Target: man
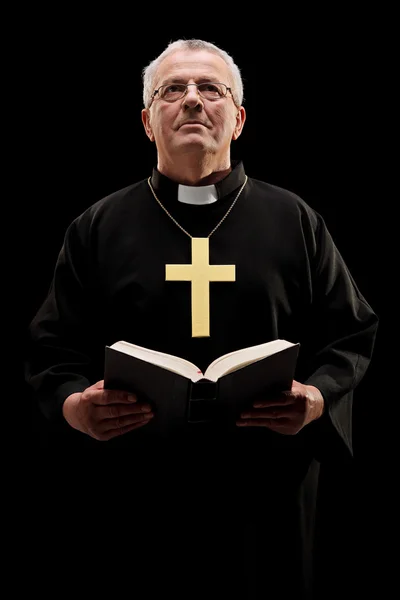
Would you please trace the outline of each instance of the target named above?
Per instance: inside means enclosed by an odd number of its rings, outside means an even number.
[[[324,460],[341,460],[352,454],[351,429],[352,394],[370,363],[378,319],[357,288],[320,215],[293,193],[246,176],[243,163],[230,161],[230,146],[241,134],[246,118],[240,72],[228,54],[207,41],[188,40],[174,42],[144,70],[144,107],[141,117],[147,136],[157,147],[157,166],[150,177],[102,199],[72,222],[66,233],[49,294],[31,324],[27,379],[38,398],[42,411],[51,422],[62,423],[68,449],[84,447],[124,459],[132,470],[125,473],[133,487],[131,494],[123,487],[124,507],[130,506],[135,519],[129,538],[136,573],[158,593],[182,593],[191,599],[199,589],[212,596],[247,598],[311,597],[313,585],[313,540],[319,466]],[[166,438],[145,434],[157,417],[157,407],[127,390],[104,390],[104,347],[120,339],[185,358],[203,369],[221,354],[277,338],[301,343],[298,364],[291,390],[276,397],[260,397],[237,416],[235,429],[212,422],[186,425]],[[205,264],[235,266],[234,274],[212,280],[198,313],[190,279],[171,276],[170,265],[188,265],[198,259]],[[110,506],[103,498],[102,509],[107,516]],[[136,591],[137,580],[131,581],[131,591]]]

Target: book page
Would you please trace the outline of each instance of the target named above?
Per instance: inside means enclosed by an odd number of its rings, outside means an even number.
[[[183,358],[136,345],[125,341],[120,341],[110,345],[111,348],[129,355],[133,356],[142,360],[179,374],[193,381],[197,381],[203,377],[203,374],[197,366]]]
[[[204,376],[211,381],[216,381],[222,376],[257,361],[294,345],[294,343],[278,339],[266,343],[238,350],[218,358],[211,363],[207,369]]]

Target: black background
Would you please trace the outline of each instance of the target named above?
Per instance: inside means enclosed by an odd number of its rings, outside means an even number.
[[[376,489],[381,463],[378,436],[383,431],[377,422],[384,367],[385,295],[382,291],[384,275],[383,267],[388,195],[383,189],[381,128],[386,116],[382,104],[386,63],[381,44],[389,42],[372,17],[332,20],[314,14],[315,27],[289,26],[280,20],[235,19],[231,25],[221,19],[214,24],[189,25],[195,17],[182,26],[158,19],[157,29],[148,15],[133,20],[99,25],[95,17],[85,20],[56,18],[34,29],[24,60],[27,67],[25,117],[29,123],[21,147],[26,163],[27,183],[23,190],[25,223],[24,287],[26,291],[22,308],[24,330],[46,294],[65,230],[70,221],[95,201],[116,190],[148,176],[156,160],[155,146],[146,138],[140,116],[142,105],[141,70],[174,39],[194,37],[214,42],[231,54],[242,71],[247,119],[242,136],[232,146],[232,156],[243,160],[248,175],[292,190],[304,198],[324,218],[359,287],[382,321],[371,366],[356,395],[354,418],[354,467],[330,472],[324,504],[327,508],[321,529],[326,537],[323,559],[326,579],[334,572],[332,586],[340,592],[345,578],[353,573],[357,562],[363,569],[380,558],[378,540],[381,518],[375,507]],[[30,418],[33,411],[32,447],[43,444],[43,427],[26,391],[26,412]],[[357,590],[362,583],[353,576]]]

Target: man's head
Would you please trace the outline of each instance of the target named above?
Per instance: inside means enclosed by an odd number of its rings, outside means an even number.
[[[199,40],[179,40],[170,44],[163,53],[146,67],[143,72],[143,98],[145,107],[142,112],[142,119],[148,138],[156,143],[160,164],[167,164],[184,155],[193,154],[201,159],[204,154],[214,158],[217,164],[229,160],[231,141],[238,138],[242,130],[245,119],[245,109],[241,106],[243,99],[243,85],[239,69],[227,53],[210,43]]]

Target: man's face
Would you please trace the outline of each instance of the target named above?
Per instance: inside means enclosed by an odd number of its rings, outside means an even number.
[[[156,143],[159,160],[168,162],[175,157],[190,152],[201,154],[207,153],[222,157],[229,153],[231,141],[240,135],[245,119],[245,109],[236,107],[230,92],[224,97],[214,100],[208,100],[200,96],[195,86],[189,86],[184,97],[174,102],[168,102],[156,94],[150,108],[142,110],[142,118],[148,137]],[[155,90],[163,85],[175,83],[193,83],[216,82],[232,87],[232,82],[228,66],[220,56],[204,50],[196,51],[179,50],[162,61],[157,72],[155,83]]]

